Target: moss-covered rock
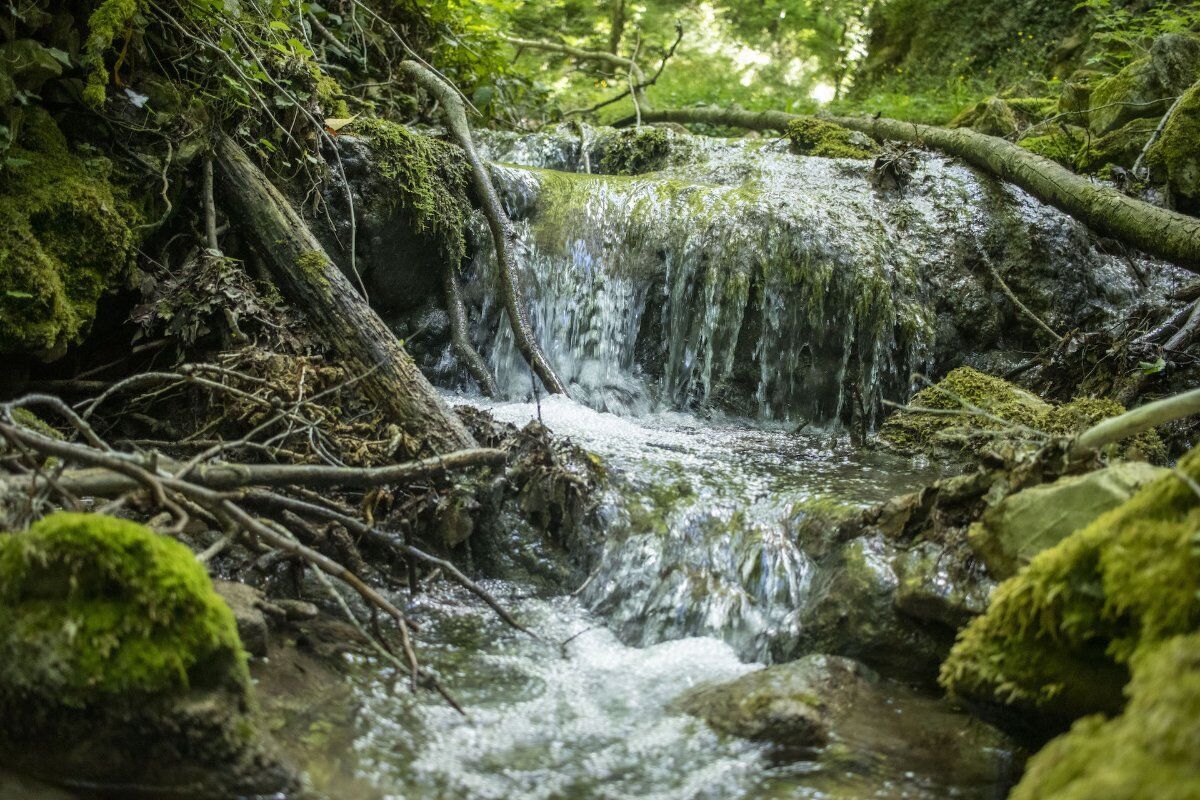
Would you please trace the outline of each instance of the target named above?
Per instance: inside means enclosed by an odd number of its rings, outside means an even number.
[[[796,151],[802,154],[821,157],[863,159],[870,158],[873,154],[870,140],[862,134],[843,127],[829,120],[813,117],[800,117],[790,123],[786,133]]]
[[[1014,135],[1018,129],[1018,122],[1017,117],[1012,108],[1003,100],[997,97],[993,97],[981,102],[977,108],[969,124],[972,129],[978,132],[997,137],[1008,137]]]
[[[6,761],[40,772],[53,763],[52,780],[108,785],[137,784],[172,792],[229,793],[273,791],[291,784],[290,776],[263,753],[250,717],[250,688],[246,660],[231,611],[215,593],[206,572],[186,547],[132,522],[99,515],[59,513],[43,519],[26,532],[0,535],[0,753]]]
[[[634,175],[655,171],[666,167],[673,151],[672,134],[665,128],[646,126],[640,128],[616,130],[601,134],[592,148],[595,171],[601,174],[614,175]]]
[[[1146,119],[1141,118],[1131,120],[1119,128],[1099,137],[1084,142],[1082,147],[1078,149],[1077,168],[1086,172],[1095,173],[1109,166],[1132,167],[1149,140],[1157,126],[1157,120],[1152,118]]]
[[[1042,436],[1068,436],[1079,433],[1103,419],[1123,413],[1124,407],[1112,400],[1080,397],[1066,404],[1052,404],[1007,381],[964,366],[952,370],[942,381],[915,394],[908,404],[913,410],[900,411],[888,418],[880,428],[879,439],[894,449],[908,453],[926,452],[939,447],[976,452],[998,439],[1011,443],[1033,445]],[[1150,432],[1131,439],[1115,452],[1154,461],[1163,461],[1166,450],[1156,433]]]
[[[1096,85],[1106,77],[1100,70],[1086,69],[1079,69],[1072,73],[1063,83],[1059,99],[1059,112],[1064,113],[1070,113],[1079,115],[1071,120],[1075,124],[1086,125],[1086,116],[1090,105],[1091,95]]]
[[[1134,660],[1132,680],[1125,690],[1129,701],[1124,713],[1111,720],[1099,715],[1078,720],[1068,733],[1051,742],[1029,761],[1026,773],[1010,796],[1011,800],[1139,800],[1144,797],[1159,800],[1191,800],[1200,794],[1200,649],[1200,633],[1173,637]]]
[[[467,194],[470,173],[463,153],[458,147],[412,131],[402,125],[372,117],[354,121],[350,130],[368,137],[378,174],[393,190],[378,199],[393,207],[397,205],[410,214],[415,232],[429,235],[437,241],[448,263],[457,265],[465,253],[465,230],[471,207]]]
[[[1195,213],[1200,211],[1200,84],[1188,90],[1164,127],[1160,136],[1147,152],[1146,163],[1150,170],[1152,181],[1167,183],[1179,209]]]
[[[80,342],[92,323],[100,297],[126,279],[135,253],[135,212],[119,200],[119,194],[110,181],[111,166],[105,159],[84,159],[74,154],[50,116],[39,109],[27,114],[19,142],[9,150],[0,193],[0,354],[27,353],[49,360],[60,357],[70,345]]]
[[[1089,713],[1119,711],[1131,661],[1173,635],[1194,631],[1200,622],[1200,554],[1196,550],[1195,533],[1200,526],[1200,503],[1189,484],[1172,471],[1141,489],[1128,501],[1037,556],[1014,577],[997,587],[987,612],[963,630],[939,677],[950,693],[988,708],[1063,724]],[[1178,464],[1178,470],[1195,479],[1200,477],[1200,450],[1193,450]]]
[[[1132,62],[1117,73],[1096,83],[1090,97],[1088,120],[1089,128],[1093,135],[1100,136],[1115,130],[1134,119],[1161,116],[1170,104],[1168,94],[1150,57],[1146,56]]]
[[[1085,129],[1075,126],[1064,126],[1030,131],[1030,135],[1019,140],[1018,145],[1037,154],[1071,168],[1075,168],[1088,138]]]

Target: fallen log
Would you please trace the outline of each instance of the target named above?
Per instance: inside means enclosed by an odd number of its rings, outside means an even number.
[[[557,375],[534,337],[520,298],[520,290],[512,244],[516,236],[491,179],[488,169],[476,151],[461,98],[451,86],[428,69],[414,61],[403,61],[400,66],[401,70],[432,95],[441,105],[446,125],[465,153],[472,171],[473,182],[491,231],[501,278],[501,294],[510,322],[516,345],[529,365],[550,393],[568,394],[567,387]]]
[[[937,150],[966,162],[1016,186],[1086,224],[1096,232],[1194,272],[1200,272],[1200,219],[1165,209],[1128,196],[1003,139],[967,129],[950,129],[895,120],[832,116],[828,120],[880,140],[902,141]],[[791,123],[803,117],[780,111],[757,112],[733,109],[701,108],[641,112],[641,122],[699,123],[762,130],[786,131]],[[620,121],[617,126],[633,124],[633,117]]]
[[[429,452],[442,453],[475,447],[475,442],[463,424],[425,378],[395,336],[334,263],[295,210],[235,141],[223,134],[217,139],[216,156],[222,175],[222,187],[232,215],[258,245],[278,286],[300,306],[328,346],[363,376],[360,382],[366,394],[413,440],[421,443]]]

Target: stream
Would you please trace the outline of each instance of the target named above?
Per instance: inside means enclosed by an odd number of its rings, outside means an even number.
[[[623,488],[610,510],[614,530],[625,530],[628,511],[660,521],[654,531],[623,533],[605,543],[597,572],[577,597],[547,593],[535,585],[494,580],[487,587],[541,638],[535,640],[506,627],[489,610],[445,582],[416,601],[416,613],[423,621],[422,654],[469,711],[464,718],[433,694],[411,695],[386,664],[364,658],[355,672],[355,702],[361,704],[352,766],[357,797],[558,800],[653,798],[668,800],[755,798],[1002,798],[1008,752],[977,752],[971,762],[914,743],[937,727],[960,725],[964,720],[932,697],[895,686],[899,700],[886,702],[877,713],[910,716],[912,742],[850,741],[796,758],[757,743],[715,733],[703,722],[673,710],[672,702],[690,686],[736,678],[769,657],[769,640],[802,623],[795,613],[812,578],[813,564],[783,534],[786,518],[815,503],[862,505],[914,487],[942,473],[889,455],[857,452],[836,436],[792,434],[784,429],[733,419],[702,419],[686,413],[665,412],[634,418],[596,411],[564,398],[545,398],[539,403],[481,403],[499,419],[520,425],[536,419],[606,459]]]
[[[579,573],[573,593],[509,573],[487,585],[539,638],[512,631],[478,603],[443,580],[409,603],[423,623],[420,652],[468,711],[462,717],[433,693],[410,694],[387,664],[358,656],[351,704],[358,707],[348,759],[310,771],[329,776],[329,794],[349,800],[466,798],[520,800],[807,798],[1002,798],[1016,759],[1010,746],[973,745],[967,716],[950,708],[929,684],[955,626],[922,626],[897,615],[896,588],[917,586],[923,608],[955,591],[934,549],[903,551],[881,538],[835,542],[832,529],[802,533],[809,515],[846,515],[954,472],[954,465],[924,463],[861,447],[861,436],[879,423],[886,399],[904,400],[926,375],[966,362],[1000,373],[1039,346],[1037,329],[1002,295],[996,275],[1055,328],[1098,327],[1147,293],[1171,286],[1170,274],[1144,259],[1108,253],[1080,224],[1018,191],[937,155],[911,153],[903,182],[881,189],[870,162],[798,157],[779,140],[718,140],[671,133],[667,160],[642,176],[585,174],[604,152],[584,158],[576,130],[526,136],[495,134],[482,143],[513,224],[530,323],[557,371],[571,385],[572,399],[539,394],[510,333],[487,229],[477,221],[463,283],[475,344],[498,379],[504,399],[484,402],[456,363],[434,301],[390,323],[414,341],[414,351],[454,403],[474,405],[519,428],[535,420],[600,457],[608,478],[590,540],[565,543]],[[798,752],[722,734],[677,709],[682,692],[816,652],[854,656],[885,672],[877,690],[828,746]],[[516,526],[501,550],[526,547]],[[407,285],[401,272],[380,284]]]

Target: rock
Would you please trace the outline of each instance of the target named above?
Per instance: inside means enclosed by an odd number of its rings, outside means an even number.
[[[1188,90],[1164,127],[1160,136],[1148,150],[1145,162],[1152,181],[1166,183],[1178,209],[1191,213],[1200,212],[1200,85]]]
[[[1195,547],[1195,533],[1200,527],[1200,507],[1190,486],[1171,472],[1141,487],[1130,499],[1031,559],[1028,565],[995,589],[987,611],[963,629],[939,676],[943,687],[999,721],[1043,736],[1087,714],[1119,712],[1124,705],[1123,688],[1139,656],[1172,636],[1194,632],[1200,617],[1200,554]],[[1194,479],[1200,476],[1200,449],[1194,449],[1178,462],[1177,469]]]
[[[1197,760],[1197,744],[1200,740],[1200,634],[1174,637],[1140,658],[1134,666],[1132,679],[1126,690],[1129,701],[1123,713],[1110,720],[1098,715],[1079,720],[1068,733],[1051,742],[1030,760],[1024,777],[1011,794],[1012,800],[1072,800],[1076,798],[1103,798],[1107,800],[1139,800],[1146,798],[1194,798],[1200,795],[1200,764]]]
[[[314,619],[319,615],[319,609],[315,604],[306,601],[285,599],[276,599],[271,602],[272,606],[282,611],[286,619],[290,621],[306,621]]]
[[[235,619],[238,635],[246,651],[255,657],[266,657],[269,647],[269,635],[267,623],[263,610],[265,599],[260,591],[243,583],[228,581],[214,581],[213,588],[229,607]]]
[[[1119,128],[1102,136],[1080,143],[1084,145],[1076,151],[1081,155],[1077,160],[1078,169],[1088,172],[1097,172],[1106,166],[1113,165],[1128,169],[1132,167],[1156,129],[1158,122],[1155,118],[1140,118],[1131,120]]]
[[[1149,57],[1159,81],[1168,95],[1177,96],[1185,91],[1200,78],[1200,37],[1183,33],[1168,33],[1159,36],[1152,42],[1149,53]]]
[[[803,620],[795,643],[786,653],[827,652],[860,660],[892,677],[929,685],[952,640],[952,631],[932,630],[897,612],[896,600],[899,583],[895,563],[901,548],[877,534],[853,538],[830,557],[821,560],[798,617]]]
[[[1017,118],[1013,111],[1004,100],[994,97],[982,102],[975,117],[969,126],[975,131],[993,136],[1008,137],[1016,133],[1018,129]]]
[[[250,713],[252,698],[245,653],[239,640],[233,615],[215,592],[204,568],[184,545],[132,522],[99,515],[58,513],[39,521],[29,531],[0,537],[0,762],[53,783],[85,784],[97,788],[136,785],[157,796],[224,797],[292,792],[298,780],[267,751]]]
[[[1081,475],[1060,478],[1055,482],[1025,489],[1010,496],[986,511],[969,532],[969,542],[996,578],[1008,578],[1040,552],[1055,545],[1105,512],[1124,503],[1141,487],[1170,471],[1141,462],[1126,462]]]
[[[1090,106],[1091,95],[1097,83],[1105,77],[1103,73],[1097,70],[1081,69],[1076,71],[1064,81],[1059,100],[1059,111],[1066,113],[1078,113],[1082,116],[1071,119],[1073,123],[1086,125],[1086,115]]]
[[[697,688],[679,700],[680,710],[703,719],[719,731],[754,740],[763,740],[794,747],[815,747],[828,743],[830,716],[852,703],[872,679],[871,673],[859,663],[848,659],[818,654],[753,672],[727,683]]]
[[[1171,105],[1171,101],[1189,88],[1200,75],[1200,38],[1181,34],[1164,34],[1151,43],[1150,54],[1130,63],[1114,76],[1099,81],[1092,92],[1088,124],[1094,136],[1102,136],[1126,124],[1129,120],[1161,117]]]
[[[835,770],[839,765],[871,763],[874,770],[926,774],[954,783],[1002,783],[1015,748],[1003,735],[989,726],[953,710],[940,701],[883,680],[855,661],[815,653],[793,662],[767,667],[728,682],[691,689],[675,702],[681,711],[701,718],[721,733],[772,743],[786,750],[824,748],[816,760]]]
[[[1170,105],[1169,92],[1160,80],[1158,71],[1150,56],[1145,56],[1131,63],[1114,75],[1100,81],[1095,86],[1090,98],[1089,113],[1089,129],[1095,137],[1115,130],[1134,119],[1161,116]]]
[[[898,581],[894,599],[895,607],[906,615],[943,626],[951,631],[955,631],[974,617],[986,610],[988,597],[994,585],[960,548],[951,548],[937,542],[924,542],[906,550],[893,561]]]
[[[831,121],[814,117],[799,117],[790,123],[787,134],[795,151],[801,154],[819,157],[864,159],[870,157],[876,148],[871,140],[863,138],[863,134],[852,131]]]

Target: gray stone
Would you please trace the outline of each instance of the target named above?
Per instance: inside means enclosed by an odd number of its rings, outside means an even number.
[[[1093,135],[1099,136],[1119,128],[1134,119],[1161,116],[1170,105],[1169,92],[1160,79],[1158,70],[1150,57],[1146,56],[1131,63],[1114,75],[1097,83],[1091,94],[1089,112],[1089,129]]]
[[[1128,500],[1138,488],[1162,475],[1167,470],[1141,462],[1124,462],[1082,475],[1061,478],[1052,483],[1029,488],[1011,495],[984,513],[979,522],[972,525],[968,535],[971,546],[979,555],[994,577],[1003,578],[1010,576],[1042,550],[1052,547],[1102,514]]]
[[[269,632],[263,609],[265,599],[260,591],[243,583],[214,580],[214,589],[228,605],[233,613],[237,626],[239,636],[246,651],[253,656],[262,657],[267,656],[269,645]]]

